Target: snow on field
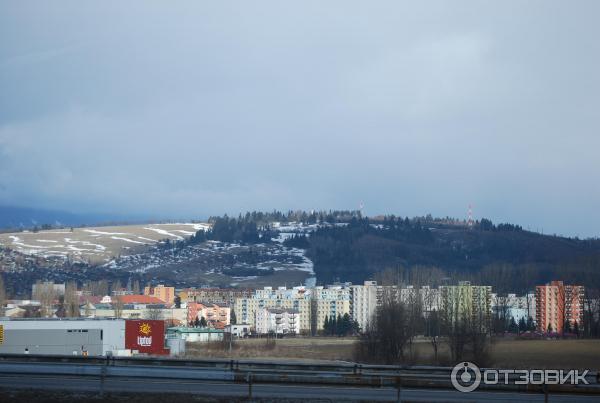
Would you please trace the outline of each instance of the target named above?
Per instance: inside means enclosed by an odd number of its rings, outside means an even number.
[[[206,223],[182,223],[177,225],[183,225],[190,226],[196,231],[197,231],[201,230],[206,231],[210,229],[211,225]]]
[[[107,235],[127,235],[126,233],[114,232],[109,232],[101,231],[90,229],[85,229],[82,231],[87,232],[93,234],[94,236]]]
[[[188,226],[193,228],[194,229],[194,233],[200,230],[206,231],[210,229],[211,225],[207,223],[163,223],[159,224],[154,224],[154,226]]]
[[[26,231],[15,233],[0,234],[0,244],[25,254],[46,257],[61,256],[65,257],[69,255],[77,259],[95,262],[110,262],[113,257],[125,254],[133,254],[147,251],[153,245],[166,238],[173,240],[182,240],[192,235],[197,231],[210,229],[210,225],[205,223],[172,223],[170,224],[155,224],[76,228],[72,230],[51,230],[34,232]]]
[[[25,248],[37,248],[44,249],[51,248],[50,246],[30,245],[26,244],[22,242],[21,238],[20,238],[16,236],[12,236],[8,237],[11,238],[13,242],[11,243],[14,245]]]
[[[117,240],[121,240],[129,243],[140,244],[146,244],[143,242],[137,241],[122,237],[119,237],[111,236],[111,239]]]
[[[172,232],[178,232],[188,236],[194,235],[195,233],[195,232],[183,230],[175,230]]]
[[[290,248],[283,245],[284,240],[294,235],[308,235],[317,225],[303,226],[302,224],[288,223],[278,226],[282,233],[271,242],[253,245],[212,241],[196,245],[190,245],[171,251],[158,244],[165,239],[182,240],[192,235],[197,231],[210,229],[210,225],[199,223],[171,223],[89,228],[75,228],[71,231],[56,231],[22,232],[10,234],[0,234],[0,243],[25,254],[47,257],[70,257],[73,261],[92,262],[117,270],[159,274],[166,268],[174,273],[178,270],[182,270],[177,276],[196,276],[198,267],[202,267],[205,275],[210,275],[220,279],[224,276],[230,276],[233,282],[243,282],[255,280],[265,275],[269,276],[272,272],[291,271],[303,272],[308,276],[314,276],[313,262],[305,256],[303,249]],[[222,265],[223,260],[233,262]]]
[[[184,238],[178,235],[174,234],[162,229],[150,227],[144,227],[144,229],[156,232],[156,233],[167,236],[172,237],[178,240],[183,240]]]
[[[86,241],[74,240],[70,238],[64,238],[65,242],[69,244],[80,244],[84,246],[92,246],[94,247],[94,251],[98,250],[102,251],[106,250],[106,247],[100,244],[90,243],[92,242]],[[92,251],[91,249],[83,249],[81,250]],[[72,250],[76,250],[74,249],[68,246],[68,249]]]
[[[69,245],[68,244],[67,249],[74,252],[93,252],[97,251],[95,249],[91,249],[79,248],[73,245]]]

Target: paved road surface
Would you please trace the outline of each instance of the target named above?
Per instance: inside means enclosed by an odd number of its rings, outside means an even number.
[[[107,378],[104,383],[105,392],[187,393],[217,397],[248,397],[248,385],[205,381],[180,381],[153,379],[125,378]],[[260,398],[326,399],[380,401],[396,401],[397,390],[389,388],[367,388],[324,386],[256,384],[252,386],[253,397]],[[491,403],[544,402],[543,396],[535,394],[521,394],[509,392],[482,392],[462,393],[450,390],[402,389],[402,400],[429,402],[487,402]],[[100,391],[101,381],[98,377],[4,375],[0,375],[0,387],[20,389],[33,389],[83,391]],[[600,402],[600,396],[564,395],[551,395],[548,403],[585,402]]]

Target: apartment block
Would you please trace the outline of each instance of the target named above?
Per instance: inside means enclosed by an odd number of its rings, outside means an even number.
[[[366,329],[371,321],[376,310],[380,305],[386,291],[383,286],[378,286],[376,281],[365,281],[363,285],[353,285],[349,287],[351,294],[351,316],[358,324],[361,329]]]
[[[206,320],[209,327],[221,329],[230,324],[230,320],[231,312],[230,307],[224,304],[213,304],[206,302],[202,303],[192,302],[187,302],[188,319],[188,323],[193,323],[196,319],[200,320],[202,317]]]
[[[525,295],[519,296],[513,293],[502,295],[492,294],[491,298],[492,304],[492,310],[495,312],[500,312],[505,309],[508,318],[512,317],[517,323],[522,319],[526,321],[531,317],[535,322],[536,318],[536,298],[535,293],[529,293]]]
[[[467,281],[461,281],[458,285],[452,286],[442,286],[439,288],[440,292],[440,308],[446,312],[452,321],[467,320],[471,320],[475,324],[482,327],[482,331],[488,330],[491,314],[491,286],[476,286],[472,285]]]
[[[256,313],[255,329],[258,334],[266,334],[270,333],[281,334],[299,334],[300,332],[299,319],[298,321],[299,311],[292,309],[268,308],[260,308]]]
[[[298,311],[298,321],[300,331],[310,331],[313,325],[317,330],[322,330],[326,317],[350,314],[350,290],[342,286],[318,287],[308,289],[300,285],[291,289],[284,287],[273,288],[268,286],[255,291],[253,297],[236,299],[234,309],[238,322],[250,324],[252,328],[256,326],[256,316],[259,309],[272,308]]]
[[[566,322],[573,328],[576,322],[580,327],[583,323],[584,286],[576,285],[566,285],[561,281],[554,281],[545,285],[536,286],[536,322],[538,331],[542,332],[551,331],[559,333],[563,333]]]
[[[163,301],[167,304],[173,304],[175,297],[175,287],[167,287],[163,285],[159,285],[155,287],[146,286],[144,289],[144,295],[154,296],[154,297],[158,298]]]
[[[234,306],[236,298],[251,298],[254,294],[255,290],[246,288],[247,289],[229,288],[188,288],[180,291],[178,295],[181,299],[182,303],[189,302],[203,302],[220,304],[224,303],[230,306]]]
[[[264,287],[264,289],[257,289],[253,296],[242,298],[236,298],[234,306],[234,310],[236,317],[238,323],[248,324],[255,329],[257,310],[265,308],[274,308],[292,310],[298,311],[298,316],[299,326],[301,331],[308,331],[311,327],[311,300],[310,295],[304,287],[295,287],[289,290],[285,287],[281,287],[274,289],[271,287]]]

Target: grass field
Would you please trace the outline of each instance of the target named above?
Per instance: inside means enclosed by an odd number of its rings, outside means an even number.
[[[505,368],[568,369],[600,369],[600,340],[530,340],[496,339],[491,350],[491,366]],[[237,341],[232,352],[232,358],[258,358],[271,360],[288,359],[303,361],[333,360],[338,361],[353,361],[353,351],[356,338],[335,338],[323,337],[307,338],[300,337],[279,339],[274,344],[269,345],[265,339],[250,339]],[[445,346],[441,346],[439,363],[435,361],[431,345],[425,340],[419,340],[413,344],[413,355],[407,364],[434,365],[454,365],[449,358]],[[188,343],[188,354],[193,357],[230,357],[228,349],[218,344]]]

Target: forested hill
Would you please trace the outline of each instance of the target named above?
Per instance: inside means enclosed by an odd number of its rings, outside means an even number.
[[[461,225],[447,225],[434,222],[423,223],[419,220],[386,218],[376,222],[366,219],[353,219],[345,226],[322,227],[317,230],[305,241],[295,238],[287,242],[291,245],[303,246],[314,263],[315,271],[320,282],[326,283],[336,280],[358,282],[371,278],[387,281],[394,276],[406,282],[416,284],[432,284],[461,279],[493,285],[500,290],[524,291],[552,279],[560,279],[570,282],[577,282],[596,287],[600,287],[600,240],[581,240],[540,234],[523,230],[518,226],[508,224],[496,225],[485,219],[471,226]]]
[[[600,239],[583,240],[541,234],[524,230],[519,225],[505,224],[494,225],[490,220],[482,219],[469,225],[463,221],[449,218],[435,219],[430,216],[413,218],[381,217],[363,218],[358,211],[329,212],[249,213],[238,218],[212,217],[213,228],[211,232],[198,234],[190,242],[201,242],[206,239],[251,243],[268,242],[278,234],[273,222],[295,222],[297,234],[286,240],[284,245],[305,249],[307,255],[313,262],[318,282],[324,284],[336,281],[348,281],[360,283],[371,278],[384,282],[399,282],[436,285],[459,280],[470,280],[476,283],[492,285],[499,291],[523,292],[553,279],[580,283],[590,287],[600,288]],[[291,231],[288,224],[286,232]]]

